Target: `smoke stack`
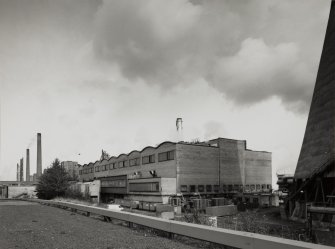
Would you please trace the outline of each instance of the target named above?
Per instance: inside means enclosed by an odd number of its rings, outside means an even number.
[[[16,178],[17,181],[20,181],[20,176],[19,171],[20,173],[20,168],[19,163],[17,163],[17,167]]]
[[[41,176],[42,174],[42,155],[41,138],[41,133],[37,133],[37,171],[36,169],[37,178]]]
[[[26,181],[29,182],[30,180],[30,156],[29,149],[26,149]]]
[[[183,141],[183,131],[182,133],[183,129],[182,124],[183,123],[182,118],[177,118],[176,121],[177,137],[177,142],[182,141]]]
[[[19,181],[22,182],[23,180],[23,158],[21,158],[20,161],[20,173],[19,177],[20,177]]]
[[[177,118],[176,121],[176,127],[177,131],[182,130],[182,118]]]

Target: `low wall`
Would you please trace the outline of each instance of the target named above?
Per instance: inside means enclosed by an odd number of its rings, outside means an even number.
[[[112,210],[96,207],[87,206],[83,205],[57,201],[49,201],[34,199],[30,200],[36,202],[48,205],[65,208],[64,207],[82,211],[88,214],[92,213],[129,222],[129,225],[133,224],[137,224],[160,230],[165,231],[171,234],[176,234],[190,237],[219,244],[238,248],[253,249],[265,249],[269,248],[274,249],[278,249],[282,248],[289,249],[333,249],[333,247],[326,246],[303,242],[285,239],[269,236],[245,232],[224,229],[195,224],[181,222],[142,215],[138,214]]]
[[[8,186],[8,198],[18,198],[23,195],[27,195],[28,197],[32,197],[36,196],[36,191],[35,193],[36,187],[37,186]]]

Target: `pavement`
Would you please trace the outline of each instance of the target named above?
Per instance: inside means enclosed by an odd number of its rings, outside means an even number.
[[[0,249],[25,248],[30,249],[43,249],[47,248],[60,249],[78,249],[76,248],[85,249],[102,248],[106,249],[127,248],[141,248],[145,249],[158,248],[162,249],[183,248],[187,249],[196,248],[202,248],[195,245],[189,245],[179,241],[157,236],[142,229],[131,229],[127,227],[113,224],[110,222],[103,222],[100,218],[88,217],[80,214],[57,208],[24,201],[6,201],[0,200]]]

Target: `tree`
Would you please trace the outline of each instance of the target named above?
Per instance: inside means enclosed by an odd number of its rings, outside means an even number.
[[[100,161],[105,160],[109,160],[110,158],[110,156],[106,151],[102,150],[102,155],[101,153]]]
[[[71,178],[69,175],[61,165],[60,161],[56,158],[51,165],[51,167],[46,169],[44,173],[40,176],[36,189],[38,198],[43,199],[51,199],[60,196],[64,196],[66,190],[69,186],[69,182]]]

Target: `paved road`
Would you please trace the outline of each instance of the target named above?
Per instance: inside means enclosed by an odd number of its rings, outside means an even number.
[[[198,248],[176,241],[150,234],[142,230],[130,229],[126,227],[105,222],[98,219],[77,214],[64,210],[39,204],[20,201],[0,201],[0,249],[22,248],[33,249],[57,248],[61,249],[74,248],[86,249],[99,248],[109,249],[116,248],[143,248],[147,249],[154,248],[187,248]]]

